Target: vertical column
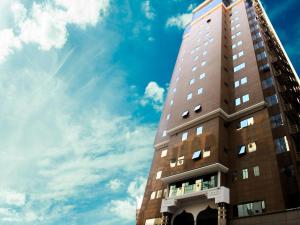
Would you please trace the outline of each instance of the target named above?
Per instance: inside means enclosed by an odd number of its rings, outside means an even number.
[[[222,172],[218,171],[218,181],[217,186],[220,187],[221,185],[221,173]]]
[[[227,224],[226,219],[226,210],[225,203],[219,203],[218,206],[218,225],[225,225]]]

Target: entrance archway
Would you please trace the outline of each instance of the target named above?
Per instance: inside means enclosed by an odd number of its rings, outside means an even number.
[[[182,213],[176,216],[174,220],[173,225],[194,225],[194,218],[192,214],[190,213],[188,213],[184,211]]]
[[[216,209],[212,209],[209,207],[203,211],[200,212],[197,217],[197,225],[218,225],[218,210]]]

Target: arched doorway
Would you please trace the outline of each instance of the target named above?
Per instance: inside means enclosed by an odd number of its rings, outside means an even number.
[[[218,225],[218,210],[216,209],[212,209],[209,207],[203,211],[200,212],[197,217],[197,225]]]
[[[182,213],[176,216],[174,220],[173,225],[194,225],[194,219],[193,215],[184,211]]]

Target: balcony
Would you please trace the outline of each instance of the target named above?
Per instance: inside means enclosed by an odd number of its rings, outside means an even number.
[[[222,202],[229,203],[229,189],[225,187],[221,186],[221,173],[228,173],[228,168],[218,163],[209,165],[189,171],[163,178],[161,179],[164,183],[168,184],[169,188],[169,193],[168,197],[162,200],[161,212],[167,212],[171,213],[175,211],[179,205],[183,202],[191,200],[206,201],[209,199],[214,199],[216,204]]]
[[[169,197],[165,199],[162,200],[161,209],[161,213],[165,213],[166,212],[170,213],[174,213],[181,203],[190,200],[196,199],[200,202],[202,201],[204,202],[213,198],[216,204],[221,203],[225,203],[229,204],[230,202],[230,190],[223,186],[219,186],[221,187],[210,188],[205,190],[201,190],[192,192],[177,196],[173,197]]]
[[[199,178],[199,179],[187,182],[180,183],[176,185],[172,185],[170,186],[169,197],[170,198],[181,196],[188,194],[197,192],[213,188],[217,187],[217,177],[216,175],[212,175],[208,177],[206,175],[205,179],[204,177]]]

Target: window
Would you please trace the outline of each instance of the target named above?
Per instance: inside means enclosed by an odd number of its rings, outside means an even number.
[[[193,72],[197,70],[197,66],[193,66],[192,71]]]
[[[193,160],[197,160],[201,159],[201,150],[197,150],[199,151],[195,151],[193,154],[192,158]]]
[[[242,172],[242,179],[248,179],[248,169],[243,169]]]
[[[286,136],[279,138],[274,140],[276,150],[277,154],[279,154],[290,150],[289,147],[288,141]]]
[[[166,149],[164,150],[162,150],[161,154],[161,158],[166,157],[168,152],[168,150]]]
[[[258,42],[258,43],[254,45],[255,50],[259,49],[264,47],[263,41],[262,41]]]
[[[204,51],[203,54],[203,56],[206,56],[207,55],[207,51]]]
[[[197,61],[199,58],[199,56],[196,56],[194,59],[194,61]]]
[[[166,118],[166,120],[169,120],[170,118],[170,114],[168,114]]]
[[[178,76],[176,79],[176,82],[178,82],[179,78]]]
[[[205,149],[203,152],[203,158],[209,157],[210,155],[210,150],[209,149]]]
[[[242,204],[237,205],[236,209],[237,213],[237,216],[240,217],[256,215],[261,214],[265,211],[265,202],[263,201],[256,201],[258,202],[253,202]]]
[[[235,81],[234,86],[236,88],[240,86],[241,85],[243,85],[247,83],[247,77],[243,77],[241,80]]]
[[[233,60],[235,60],[239,57],[243,56],[245,54],[243,53],[245,52],[241,51],[237,54],[233,55]]]
[[[243,96],[242,99],[243,103],[245,103],[249,101],[250,99],[249,94],[247,94]]]
[[[272,127],[273,128],[279,127],[283,125],[283,122],[281,114],[280,113],[273,116],[270,118]]]
[[[195,83],[195,79],[194,78],[190,80],[190,85],[194,84]]]
[[[170,102],[171,107],[174,103],[174,101],[172,99]]]
[[[257,54],[257,60],[259,61],[264,59],[267,58],[267,55],[265,51],[264,52]]]
[[[257,176],[255,177],[260,176],[260,173],[259,166],[254,166],[256,167],[253,167],[254,176]]]
[[[182,113],[182,117],[185,118],[187,118],[189,115],[189,111],[186,111]]]
[[[234,72],[237,72],[244,68],[245,68],[245,63],[243,63],[239,65],[234,67]]]
[[[173,93],[175,93],[177,89],[175,87],[173,90]]]
[[[191,100],[192,98],[192,93],[189,93],[187,96],[187,100]]]
[[[234,44],[232,45],[232,49],[234,49],[238,46],[235,44]]]
[[[158,171],[156,175],[156,179],[160,179],[162,174],[162,171]]]
[[[265,64],[259,67],[259,70],[263,72],[267,72],[270,71],[270,67],[268,63],[266,64]]]
[[[211,19],[209,19],[208,18],[207,23],[210,23],[211,21]]]
[[[237,46],[241,46],[243,42],[241,41],[240,40],[237,44]]]
[[[250,143],[249,143],[247,147],[248,147],[248,152],[251,153],[256,151],[256,143],[254,142]]]
[[[166,130],[164,130],[162,136],[165,137],[167,133]]]
[[[182,141],[183,141],[187,140],[188,136],[188,132],[186,132],[182,134]]]
[[[175,159],[171,159],[170,162],[170,167],[173,168],[177,165],[176,164],[177,160]]]
[[[261,33],[259,32],[255,33],[253,36],[252,34],[252,39],[255,40],[256,40],[261,37]]]
[[[200,74],[199,78],[201,79],[205,78],[206,74],[205,73],[201,73],[203,74]]]
[[[241,85],[248,83],[247,82],[247,77],[243,77],[241,80]]]
[[[240,83],[239,79],[238,81],[235,81],[234,86],[235,88],[239,87]]]
[[[208,63],[205,61],[201,63],[201,66],[204,66]]]
[[[241,104],[241,99],[240,98],[236,98],[235,101],[235,106],[237,106]]]
[[[184,161],[184,156],[180,156],[182,157],[178,157],[177,164],[177,166],[183,165]]]
[[[238,156],[241,156],[246,154],[246,146],[244,145],[240,146],[239,149]]]
[[[262,85],[263,89],[269,88],[269,87],[273,86],[273,78],[271,77],[268,78],[262,81]]]
[[[153,199],[155,199],[156,194],[155,190],[154,192],[152,192],[150,197],[151,201]]]
[[[214,39],[212,37],[211,39],[210,37],[209,42],[212,43]]]
[[[162,190],[158,190],[157,193],[156,199],[157,198],[161,198],[162,196]]]
[[[196,107],[195,105],[194,112],[196,112],[197,113],[201,111],[202,109],[201,105],[197,105]]]
[[[196,130],[196,135],[201,135],[203,132],[203,126],[199,126],[201,127],[197,127]]]
[[[250,31],[253,32],[259,29],[259,25],[257,24],[255,24],[255,25],[251,27]]]
[[[198,96],[199,95],[203,93],[203,88],[199,88],[197,92]]]
[[[267,104],[269,107],[274,105],[277,104],[278,104],[278,99],[276,94],[274,94],[274,95],[266,97],[265,99],[267,103]]]
[[[254,120],[253,117],[250,117],[250,118],[240,121],[240,123],[239,127],[240,125],[239,129],[241,129],[249,126],[254,124]]]

